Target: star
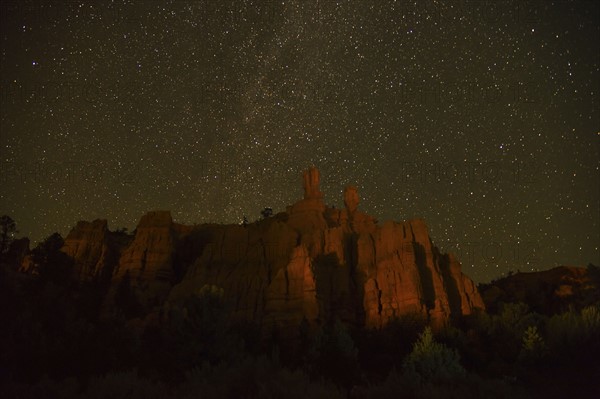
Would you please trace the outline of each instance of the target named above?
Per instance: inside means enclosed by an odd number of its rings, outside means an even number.
[[[477,281],[487,281],[511,270],[530,268],[546,269],[561,264],[600,264],[598,110],[598,7],[592,2],[525,4],[515,9],[500,3],[492,10],[477,2],[428,3],[423,7],[405,3],[266,1],[254,2],[136,2],[125,4],[77,6],[67,3],[22,10],[16,5],[3,9],[1,66],[0,149],[0,212],[15,219],[21,233],[36,243],[58,230],[64,237],[78,220],[108,219],[110,229],[126,227],[132,232],[142,214],[155,209],[169,209],[179,223],[238,223],[246,215],[253,221],[267,205],[279,213],[299,197],[299,172],[314,163],[320,169],[326,202],[342,208],[340,194],[347,183],[361,187],[361,209],[382,221],[425,218],[435,244],[458,243],[471,248],[469,275]],[[536,244],[535,255],[508,256],[516,238]],[[485,243],[502,249],[502,255],[491,257],[482,252]]]

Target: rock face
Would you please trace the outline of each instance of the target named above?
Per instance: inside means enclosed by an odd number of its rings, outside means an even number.
[[[442,326],[452,319],[485,307],[473,282],[460,271],[460,264],[454,256],[442,254],[431,242],[425,222],[419,219],[402,222],[388,222],[379,227],[373,218],[358,210],[359,197],[356,187],[348,186],[344,193],[345,210],[326,208],[318,187],[319,173],[313,167],[303,173],[304,198],[288,208],[287,212],[246,227],[236,226],[202,227],[209,232],[211,243],[191,267],[181,283],[172,288],[170,299],[174,300],[207,286],[221,287],[231,304],[237,317],[258,321],[268,331],[275,329],[292,334],[303,320],[314,326],[336,318],[351,324],[376,328],[384,326],[391,320],[407,314],[418,313],[429,319],[434,325]]]
[[[306,249],[297,245],[299,234],[287,225],[279,215],[245,227],[234,225],[203,225],[198,227],[196,231],[205,249],[189,268],[183,280],[172,289],[170,296],[171,301],[197,292],[205,286],[215,286],[223,289],[225,296],[231,303],[234,317],[247,320],[278,319],[289,317],[302,319],[303,313],[298,310],[305,307],[302,298],[311,296],[311,289],[304,286],[304,280],[310,285],[311,275],[309,257]],[[189,237],[189,242],[198,242],[198,238]]]
[[[75,277],[82,281],[96,281],[104,283],[109,283],[112,278],[113,271],[118,263],[123,248],[128,245],[131,237],[124,233],[112,232],[108,229],[107,221],[103,219],[98,219],[91,222],[81,221],[70,231],[65,240],[61,251],[71,257],[74,261],[74,271]]]
[[[92,222],[81,221],[73,228],[65,239],[63,248],[61,250],[68,255],[74,260],[74,272],[76,277],[83,281],[89,281],[99,277],[102,272],[107,265],[107,260],[109,251],[108,244],[108,229],[106,220],[97,219]]]
[[[357,188],[353,186],[346,186],[344,193],[344,203],[346,208],[350,214],[354,213],[358,206],[359,202],[359,197]]]
[[[133,241],[123,253],[114,274],[116,278],[122,277],[125,273],[129,273],[132,279],[147,281],[163,280],[170,281],[173,269],[172,264],[172,253],[174,249],[174,236],[173,221],[169,211],[157,211],[150,212],[142,217],[136,229],[135,237]]]
[[[189,230],[175,224],[169,211],[152,211],[143,216],[137,226],[135,236],[129,246],[123,251],[113,276],[113,281],[116,285],[126,277],[130,281],[141,303],[147,306],[157,305],[163,302],[175,281],[177,270],[177,256],[176,251],[179,247],[179,241]]]
[[[317,168],[314,166],[303,172],[303,181],[304,195],[304,199],[322,199],[323,195],[319,190],[320,174]]]
[[[417,219],[401,222],[387,222],[379,226],[375,219],[359,210],[359,196],[357,188],[349,185],[344,192],[345,209],[327,208],[319,188],[319,171],[313,167],[302,174],[304,197],[282,213],[248,225],[218,225],[212,224],[185,226],[174,223],[169,212],[163,211],[150,212],[141,218],[132,242],[123,251],[113,273],[113,287],[128,278],[146,310],[166,302],[172,304],[188,296],[216,287],[223,295],[236,319],[254,321],[260,324],[265,335],[276,331],[287,336],[297,334],[302,323],[314,327],[338,318],[349,324],[374,328],[385,326],[392,319],[415,313],[427,318],[435,325],[444,325],[450,320],[485,307],[473,282],[460,271],[460,264],[454,256],[443,254],[432,244],[425,221]],[[80,224],[64,249],[75,258],[96,260],[93,266],[81,268],[83,276],[97,270],[106,250],[102,244],[106,229],[106,223],[96,221],[91,224]]]

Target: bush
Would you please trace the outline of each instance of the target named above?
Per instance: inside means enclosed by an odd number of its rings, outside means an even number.
[[[430,327],[427,327],[421,335],[415,344],[413,350],[404,362],[403,369],[405,374],[416,382],[423,384],[429,382],[447,382],[457,378],[463,377],[466,373],[464,369],[460,364],[458,353],[454,350],[447,347],[435,341]]]
[[[573,310],[551,317],[547,324],[547,340],[550,351],[557,361],[564,362],[574,362],[597,355],[600,350],[600,312],[597,306],[592,306],[582,309],[580,313]]]
[[[331,383],[313,381],[301,370],[292,371],[280,366],[276,356],[273,360],[263,356],[256,358],[248,358],[232,363],[222,363],[212,367],[208,362],[186,374],[187,378],[181,390],[181,397],[190,399],[200,397],[208,399],[233,398],[252,398],[329,399],[344,398],[343,394]]]
[[[581,310],[581,317],[582,327],[585,335],[591,338],[597,335],[600,331],[600,310],[595,306],[590,306]]]
[[[403,375],[393,369],[381,384],[364,387],[357,387],[352,390],[350,397],[354,399],[395,399],[400,398],[423,399],[477,399],[481,398],[492,399],[502,399],[509,398],[516,399],[525,398],[523,393],[511,386],[507,382],[495,379],[485,380],[474,374],[466,374],[451,381],[441,382],[428,382],[421,385],[415,385],[407,374]]]
[[[175,397],[166,385],[162,383],[140,377],[135,370],[130,372],[114,373],[108,374],[102,377],[96,377],[92,378],[87,389],[81,396],[82,399],[102,399],[106,398],[117,399],[166,399]]]
[[[540,361],[544,358],[546,350],[545,342],[538,331],[537,326],[529,326],[525,332],[522,341],[522,349],[519,357],[523,361],[527,363],[536,363]]]
[[[345,327],[339,319],[331,325],[326,326],[326,328],[317,332],[309,349],[307,358],[308,368],[312,376],[318,376],[327,378],[340,386],[349,386],[353,384],[359,376],[360,372],[358,361],[358,352],[352,339]]]

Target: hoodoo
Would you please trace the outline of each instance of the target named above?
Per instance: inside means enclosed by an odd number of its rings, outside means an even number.
[[[80,278],[87,278],[102,269],[111,270],[113,289],[127,277],[140,303],[146,310],[196,294],[206,287],[219,290],[232,311],[232,317],[258,322],[265,331],[277,329],[284,334],[295,334],[301,322],[317,326],[336,319],[358,326],[380,328],[393,319],[409,314],[420,314],[435,326],[443,325],[453,319],[485,307],[473,281],[461,272],[459,261],[451,254],[443,254],[432,244],[425,221],[417,219],[400,222],[388,221],[379,226],[374,218],[359,210],[360,196],[356,186],[346,186],[343,195],[344,209],[330,208],[324,205],[323,194],[319,189],[320,175],[319,170],[312,166],[302,174],[303,197],[285,211],[247,226],[209,224],[186,226],[174,223],[168,211],[151,212],[141,218],[134,239],[115,257],[108,256],[106,221],[80,222],[66,241],[64,251],[77,261]],[[106,264],[112,258],[114,265]]]

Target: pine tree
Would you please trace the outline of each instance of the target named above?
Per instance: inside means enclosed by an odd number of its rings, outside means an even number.
[[[460,364],[458,353],[442,344],[435,341],[430,327],[426,327],[415,344],[412,351],[405,361],[403,366],[405,374],[411,379],[418,382],[424,383],[432,381],[449,381],[458,377],[464,376],[466,372]]]
[[[540,360],[544,357],[546,345],[536,326],[529,326],[525,332],[523,336],[522,343],[522,349],[520,355],[521,361],[530,362],[536,362]]]

